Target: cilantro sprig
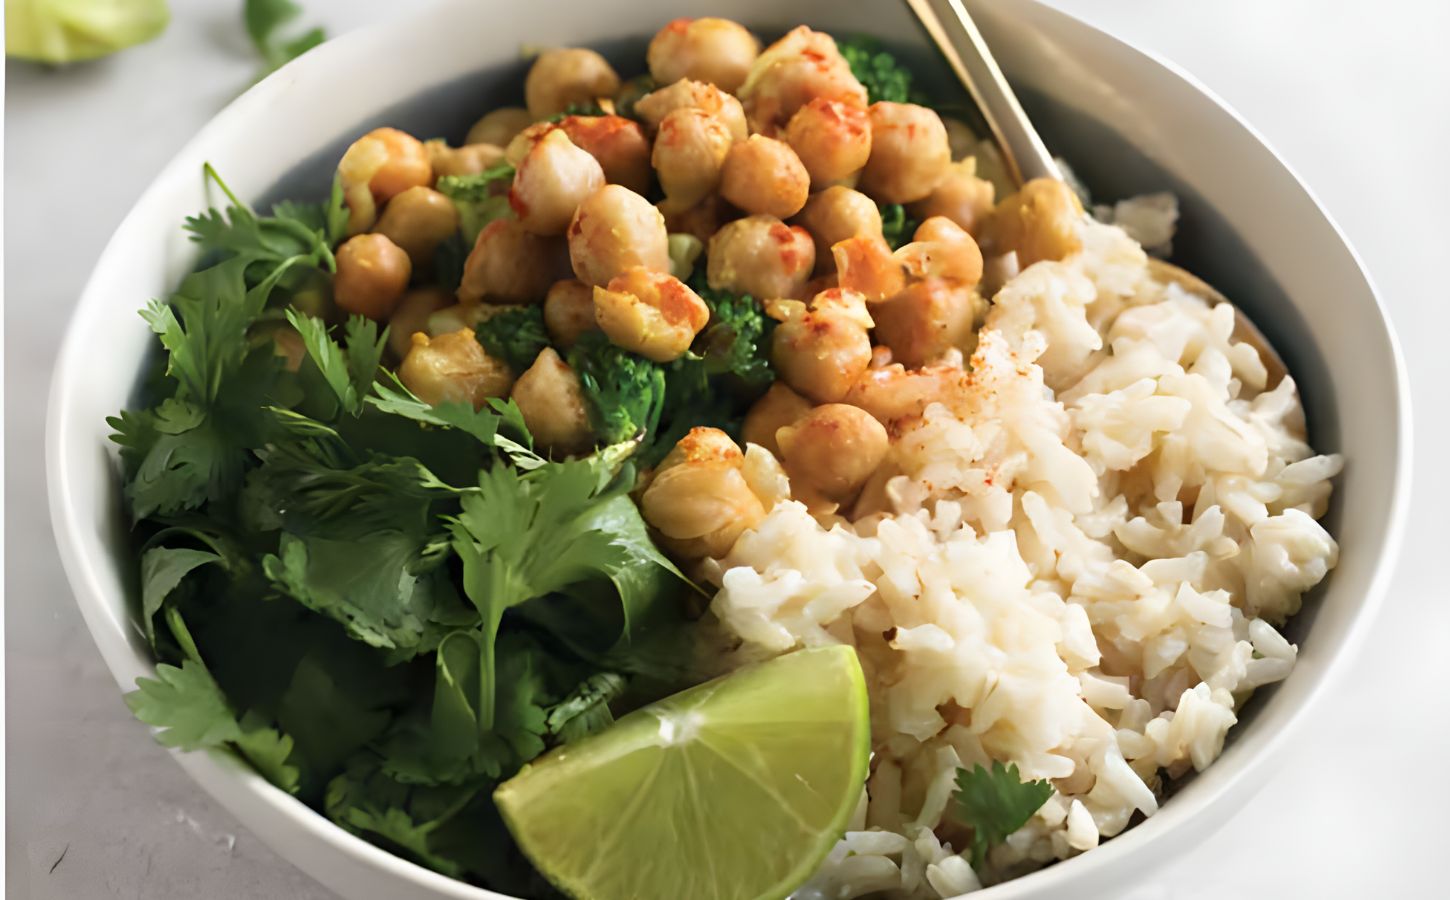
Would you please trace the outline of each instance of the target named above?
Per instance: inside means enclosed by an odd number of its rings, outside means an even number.
[[[985,862],[988,851],[1026,824],[1035,812],[1052,796],[1054,789],[1048,780],[1022,781],[1016,763],[1005,766],[995,759],[989,769],[977,764],[970,770],[958,767],[956,778],[957,789],[953,797],[953,809],[957,818],[972,829],[972,864],[975,869]]]

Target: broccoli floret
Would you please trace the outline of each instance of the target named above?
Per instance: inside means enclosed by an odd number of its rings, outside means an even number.
[[[507,309],[492,316],[480,323],[475,330],[479,342],[490,355],[505,360],[516,375],[520,374],[530,367],[541,350],[550,344],[544,324],[542,309],[538,304]]]
[[[503,161],[477,174],[444,176],[437,179],[436,189],[452,200],[458,212],[465,245],[471,248],[479,233],[488,223],[512,213],[507,198],[507,188],[514,175],[514,167]]]
[[[691,352],[700,359],[707,377],[734,376],[748,391],[763,392],[774,380],[774,372],[769,363],[770,335],[776,323],[765,314],[761,305],[750,295],[736,295],[707,288],[696,290],[711,309],[710,322],[694,341]]]
[[[900,103],[913,102],[912,84],[913,78],[912,73],[898,62],[893,55],[880,49],[879,43],[872,39],[861,35],[837,41],[838,47],[858,81],[867,89],[869,102],[886,101]]]
[[[904,207],[900,204],[881,204],[880,208],[883,236],[893,250],[898,248],[912,240],[914,233],[920,223],[907,215]]]
[[[648,440],[656,434],[666,391],[665,369],[658,364],[613,345],[601,331],[584,332],[568,353],[567,362],[578,375],[590,404],[591,422],[601,443],[608,445],[632,439],[642,435]]]

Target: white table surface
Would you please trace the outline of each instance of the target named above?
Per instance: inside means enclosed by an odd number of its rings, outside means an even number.
[[[1450,597],[1433,566],[1445,557],[1448,530],[1436,515],[1450,500],[1450,485],[1440,460],[1450,439],[1441,387],[1450,381],[1450,296],[1441,267],[1450,243],[1444,204],[1450,199],[1450,51],[1450,5],[1438,0],[1384,0],[1371,6],[1349,0],[1052,0],[1066,9],[1182,64],[1241,111],[1306,179],[1361,253],[1388,303],[1409,361],[1416,413],[1416,497],[1407,545],[1385,610],[1340,694],[1321,705],[1288,749],[1294,761],[1218,835],[1144,880],[1132,900],[1298,897],[1333,898],[1447,896],[1439,869],[1450,797],[1450,700],[1442,670],[1450,629]],[[129,715],[84,628],[61,571],[46,519],[42,458],[44,405],[53,356],[83,279],[107,238],[147,182],[194,131],[248,83],[254,64],[238,22],[239,1],[173,0],[174,23],[159,41],[100,63],[58,72],[7,64],[5,183],[6,530],[7,896],[15,900],[88,900],[92,898],[322,900],[333,896],[263,846],[197,788]],[[304,0],[309,21],[324,22],[334,34],[393,15],[407,5],[387,0]]]

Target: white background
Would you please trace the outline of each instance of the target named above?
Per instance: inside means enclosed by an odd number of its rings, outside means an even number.
[[[1447,896],[1441,871],[1450,796],[1450,694],[1444,674],[1450,643],[1450,597],[1438,569],[1450,551],[1442,511],[1449,500],[1445,384],[1450,381],[1450,292],[1444,263],[1450,252],[1450,4],[1433,0],[1052,0],[1059,6],[1182,65],[1235,106],[1301,174],[1357,246],[1390,309],[1410,367],[1416,420],[1415,500],[1407,544],[1383,614],[1337,695],[1324,703],[1289,746],[1279,777],[1218,835],[1143,880],[1131,900],[1203,900],[1240,897],[1403,898]],[[130,717],[80,620],[59,566],[46,519],[41,457],[45,397],[54,351],[88,269],[130,204],[176,149],[249,82],[255,64],[240,25],[240,0],[172,0],[174,21],[162,39],[103,62],[62,71],[7,64],[5,175],[6,619],[8,898],[90,898],[320,900],[332,896],[261,845],[204,795]],[[309,16],[335,34],[397,14],[398,0],[304,0]]]

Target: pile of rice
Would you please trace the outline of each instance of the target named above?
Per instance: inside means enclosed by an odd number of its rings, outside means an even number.
[[[711,569],[720,589],[710,608],[728,630],[757,656],[839,641],[857,647],[870,686],[874,756],[868,791],[848,832],[798,897],[951,897],[1090,849],[1158,809],[1166,780],[1212,763],[1250,692],[1289,675],[1297,650],[1277,630],[1337,561],[1337,543],[1319,524],[1342,461],[1306,445],[1302,411],[1292,378],[1271,386],[1257,350],[1233,339],[1234,313],[1151,280],[1144,251],[1117,226],[1083,221],[1083,251],[1064,261],[1033,264],[1000,287],[968,363],[964,388],[895,433],[878,511],[858,518],[814,517],[798,501],[782,500]],[[1024,779],[1051,779],[1056,793],[976,871],[961,854],[967,835],[946,815],[956,769],[994,760],[1017,764]]]

